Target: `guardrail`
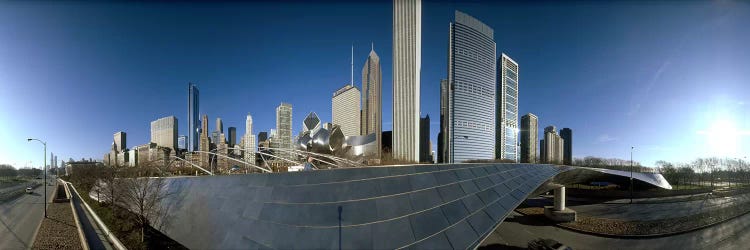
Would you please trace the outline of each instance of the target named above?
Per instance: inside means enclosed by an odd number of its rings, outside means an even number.
[[[73,185],[69,182],[62,181],[70,185],[73,190],[89,213],[93,218],[99,227],[106,236],[108,240],[116,249],[121,250],[128,250],[115,236],[101,220],[94,211],[90,207],[82,198]]]
[[[71,193],[68,187],[68,184],[63,182],[56,185],[56,190],[53,197],[57,197],[60,186],[62,184],[64,190],[67,196],[70,207],[75,221],[80,241],[81,241],[81,245],[84,250],[89,250],[90,248],[87,241],[86,242],[85,234],[83,231],[83,227],[81,222],[80,217],[77,213],[74,203],[72,199]],[[57,198],[54,199],[57,200]]]

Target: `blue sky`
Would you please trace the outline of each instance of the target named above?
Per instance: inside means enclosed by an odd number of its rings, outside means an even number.
[[[316,111],[323,121],[330,121],[332,92],[350,81],[350,45],[355,45],[355,83],[361,87],[361,69],[372,42],[381,59],[383,74],[383,130],[391,129],[392,5],[390,1],[349,4],[343,2],[278,4],[274,3],[167,4],[150,3],[0,2],[0,162],[20,166],[41,164],[41,146],[24,141],[28,136],[47,140],[49,149],[62,159],[99,158],[109,149],[114,131],[127,131],[129,147],[149,142],[149,121],[174,114],[178,119],[180,134],[186,134],[187,82],[196,82],[200,90],[201,114],[208,114],[212,131],[216,117],[222,117],[225,127],[234,126],[244,135],[245,114],[252,113],[255,122],[254,133],[275,128],[275,108],[281,101],[293,104],[294,134],[300,130],[303,117],[310,111]],[[750,28],[750,4],[730,1],[649,3],[577,2],[565,4],[550,2],[540,4],[424,2],[422,17],[422,115],[431,115],[431,137],[435,143],[439,125],[439,81],[446,76],[449,25],[457,8],[494,27],[498,56],[504,52],[520,64],[520,113],[538,114],[541,129],[549,124],[574,129],[574,155],[628,158],[630,145],[636,146],[635,159],[649,165],[658,160],[687,161],[699,156],[741,157],[750,155]]]

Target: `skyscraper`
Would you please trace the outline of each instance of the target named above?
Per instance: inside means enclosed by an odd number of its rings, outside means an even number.
[[[178,136],[177,118],[174,116],[169,116],[167,117],[163,117],[151,122],[151,142],[163,147],[169,148],[173,150],[173,153],[177,148],[177,134]]]
[[[276,134],[273,139],[273,143],[278,143],[272,146],[277,147],[284,149],[292,149],[292,108],[291,104],[285,103],[281,103],[276,109]],[[277,154],[277,155],[286,159],[290,158],[288,153],[282,152]]]
[[[496,48],[493,29],[476,19],[460,11],[455,11],[455,22],[451,24],[450,29],[448,80],[448,105],[447,162],[461,162],[474,159],[495,159],[495,81],[496,73],[495,62]]]
[[[209,134],[208,125],[208,117],[204,114],[201,120],[200,139],[199,150],[205,152],[209,152],[211,149],[210,140],[208,134]],[[208,166],[210,157],[205,153],[200,153],[200,165],[206,167],[204,166]]]
[[[544,131],[544,139],[542,145],[542,163],[549,163],[558,164],[562,163],[563,157],[563,147],[564,141],[557,133],[555,126],[547,126]]]
[[[335,92],[332,99],[332,122],[335,124],[340,126],[341,130],[345,136],[356,136],[360,135],[360,91],[352,85],[347,84]]]
[[[188,145],[187,144],[188,151],[193,151],[199,149],[199,135],[198,128],[200,124],[198,120],[199,114],[199,93],[198,89],[195,84],[189,83],[188,111],[188,131],[187,135]]]
[[[421,62],[421,0],[394,0],[393,11],[393,100],[392,110],[393,138],[393,159],[417,162],[419,159],[419,137]]]
[[[264,150],[265,148],[269,147],[270,143],[269,138],[269,133],[264,131],[260,132],[259,132],[257,136],[257,147],[258,151]]]
[[[449,93],[448,84],[448,79],[441,79],[440,86],[440,132],[438,133],[437,158],[437,163],[443,163],[447,162],[446,157],[448,126],[449,121],[448,120],[448,97]]]
[[[221,119],[222,118],[217,117],[216,120],[216,128],[215,126],[216,131],[220,132],[218,133],[223,133],[223,123]]]
[[[230,148],[232,148],[237,144],[236,137],[236,127],[229,127],[228,130],[228,144]]]
[[[537,154],[536,154],[538,139],[538,120],[537,116],[531,113],[529,113],[521,117],[520,146],[520,161],[523,163],[537,163],[538,161]]]
[[[378,149],[381,149],[382,137],[381,133],[382,129],[382,75],[379,57],[374,50],[374,44],[362,69],[362,115],[361,134],[364,135],[375,133],[376,137],[376,144]],[[378,150],[373,157],[380,160],[381,152],[382,151]]]
[[[495,159],[507,159],[517,161],[519,156],[518,151],[518,64],[503,52],[497,63],[496,110],[496,125],[495,132],[496,136]]]
[[[178,149],[183,150],[187,149],[187,136],[183,135],[179,135],[177,141],[178,139]]]
[[[211,132],[211,141],[216,145],[218,145],[226,141],[226,138],[224,138],[223,129],[223,123],[221,119],[222,118],[217,117],[216,120],[215,130]]]
[[[126,140],[126,134],[125,132],[119,131],[114,134],[114,137],[115,147],[117,151],[117,152],[121,152],[127,149]]]
[[[564,128],[560,130],[560,135],[563,140],[563,164],[568,165],[572,165],[572,130],[569,128]]]
[[[425,118],[420,118],[420,132],[419,147],[420,151],[419,156],[420,157],[419,162],[426,162],[433,163],[431,155],[430,136],[430,118],[427,114]]]
[[[243,138],[243,143],[244,157],[245,161],[250,163],[255,164],[255,136],[253,133],[253,122],[252,117],[249,113],[246,118],[246,132]],[[261,132],[264,133],[266,132]]]

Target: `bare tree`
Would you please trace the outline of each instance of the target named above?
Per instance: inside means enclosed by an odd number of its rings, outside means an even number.
[[[141,242],[144,241],[146,227],[151,226],[159,226],[152,223],[163,223],[167,211],[159,203],[170,195],[167,191],[166,186],[166,180],[163,178],[161,170],[153,164],[148,164],[153,166],[141,166],[128,169],[126,178],[121,178],[118,182],[118,188],[121,193],[120,200],[128,209],[136,214],[137,218],[137,223],[141,230]]]

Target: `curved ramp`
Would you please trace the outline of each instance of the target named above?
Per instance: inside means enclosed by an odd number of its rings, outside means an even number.
[[[173,195],[161,204],[170,210],[161,232],[191,249],[332,249],[389,249],[409,247],[431,249],[463,249],[476,247],[516,207],[541,185],[559,174],[577,168],[535,164],[441,164],[337,169],[305,172],[222,176],[169,178],[167,188]]]

